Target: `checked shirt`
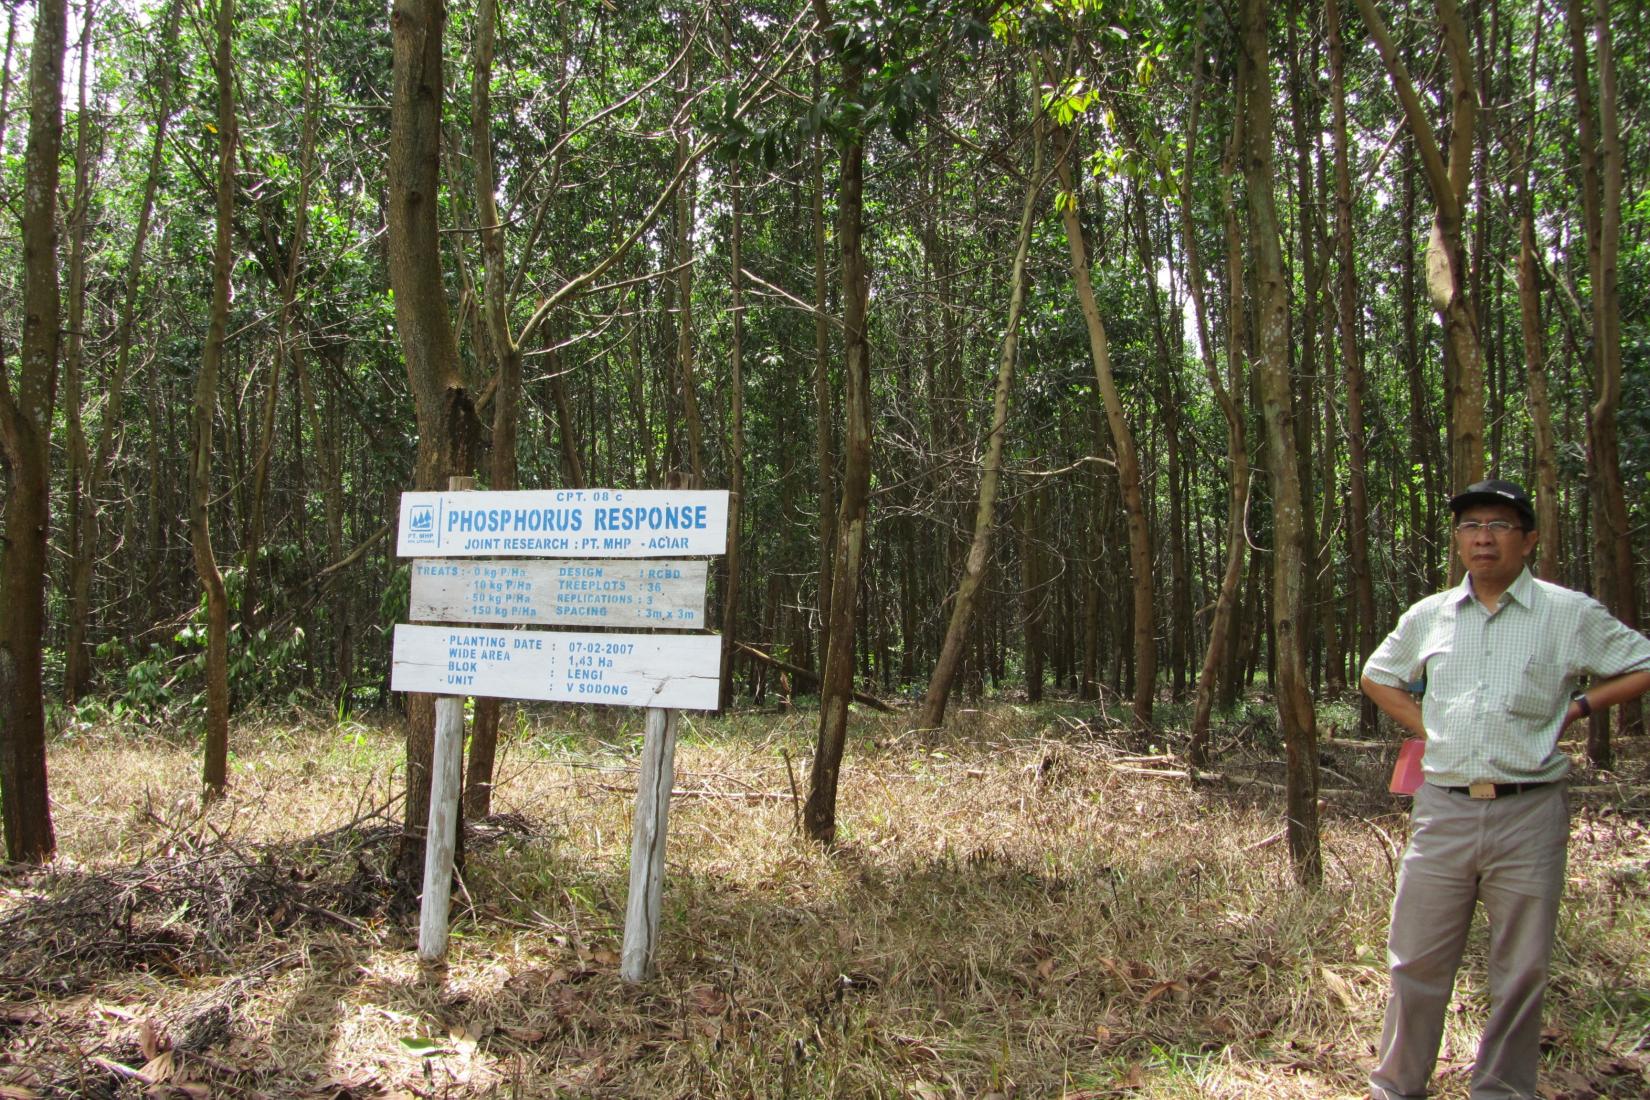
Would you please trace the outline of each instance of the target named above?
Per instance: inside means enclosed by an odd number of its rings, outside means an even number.
[[[1482,780],[1509,783],[1553,781],[1567,774],[1570,760],[1556,747],[1571,694],[1589,677],[1607,678],[1650,668],[1650,639],[1617,621],[1596,599],[1536,578],[1526,568],[1502,596],[1498,610],[1491,614],[1472,594],[1470,575],[1455,587],[1416,602],[1371,655],[1362,670],[1373,682],[1403,689],[1423,680],[1422,715],[1428,741],[1422,765],[1428,782],[1442,786],[1464,786]]]

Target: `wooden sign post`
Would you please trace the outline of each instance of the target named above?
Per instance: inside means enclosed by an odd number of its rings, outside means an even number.
[[[445,956],[458,809],[465,695],[646,707],[647,715],[634,821],[621,977],[635,983],[651,974],[661,904],[677,709],[717,709],[722,639],[708,634],[596,632],[600,627],[698,629],[704,626],[707,564],[704,560],[653,560],[722,554],[726,546],[728,495],[725,491],[554,490],[471,493],[457,478],[451,492],[402,494],[397,554],[413,558],[410,618],[451,625],[396,625],[391,689],[437,693],[436,736],[419,941],[419,957],[432,962]]]

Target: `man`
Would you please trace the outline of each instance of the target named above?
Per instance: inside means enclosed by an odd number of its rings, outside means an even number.
[[[1366,662],[1360,686],[1383,712],[1425,742],[1424,782],[1414,795],[1411,841],[1403,859],[1394,900],[1388,946],[1391,988],[1370,1094],[1378,1100],[1425,1096],[1475,901],[1483,903],[1489,922],[1490,1012],[1479,1047],[1470,1090],[1475,1099],[1536,1096],[1541,1007],[1565,870],[1568,816],[1564,782],[1570,763],[1556,743],[1569,723],[1650,691],[1650,640],[1622,624],[1590,597],[1535,578],[1525,565],[1539,538],[1530,497],[1516,483],[1487,479],[1451,498],[1455,548],[1467,572],[1460,585],[1415,603]],[[1409,691],[1415,681],[1425,682],[1420,702]]]

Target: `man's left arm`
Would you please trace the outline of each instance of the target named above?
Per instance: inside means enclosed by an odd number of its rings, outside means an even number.
[[[1595,682],[1576,699],[1571,701],[1566,711],[1564,722],[1565,727],[1588,713],[1600,711],[1636,698],[1650,690],[1650,670],[1639,670]],[[1586,707],[1580,701],[1581,697],[1587,700]]]
[[[1574,636],[1582,655],[1580,672],[1592,672],[1593,683],[1566,707],[1565,726],[1588,713],[1624,703],[1650,691],[1650,640],[1642,633],[1624,624],[1595,600],[1587,598]]]

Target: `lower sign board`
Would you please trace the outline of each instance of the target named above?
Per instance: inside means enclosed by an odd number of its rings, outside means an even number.
[[[718,709],[721,636],[713,635],[639,634],[527,631],[399,624],[395,625],[391,687],[395,691],[700,710]]]
[[[564,560],[416,559],[411,566],[410,619],[427,621],[632,628],[645,627],[702,628],[708,563],[702,560],[669,561],[613,559]]]

